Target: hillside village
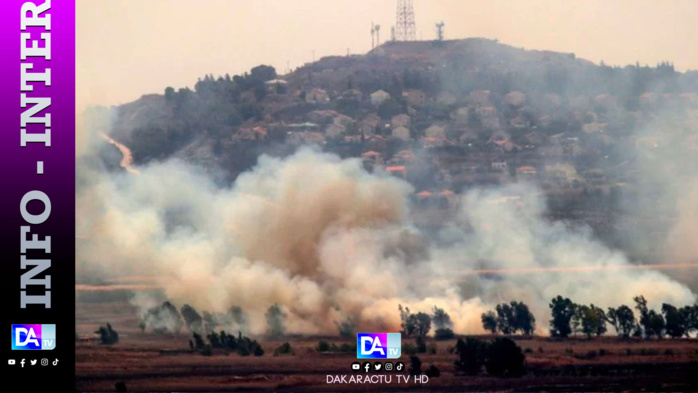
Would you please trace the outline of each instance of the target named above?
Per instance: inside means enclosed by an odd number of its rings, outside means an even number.
[[[270,66],[259,66],[243,75],[200,78],[194,90],[168,88],[163,95],[150,95],[120,107],[111,135],[131,147],[137,164],[173,156],[226,172],[231,182],[242,171],[251,168],[260,154],[286,155],[303,145],[313,145],[343,157],[359,157],[368,171],[382,171],[405,179],[415,186],[414,204],[428,210],[447,211],[457,204],[458,196],[472,187],[532,181],[548,196],[552,215],[585,219],[602,226],[614,208],[615,198],[642,174],[632,159],[637,149],[688,149],[698,152],[698,72],[677,73],[669,62],[650,67],[637,65],[614,67],[594,64],[570,54],[519,49],[490,40],[474,39],[437,42],[389,42],[364,55],[326,57],[281,76]]]

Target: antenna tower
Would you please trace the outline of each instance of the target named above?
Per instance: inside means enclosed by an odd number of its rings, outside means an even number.
[[[372,45],[371,47],[372,49],[375,48],[375,26],[372,22],[371,29],[371,33]]]
[[[413,1],[411,0],[398,0],[396,17],[397,21],[396,26],[396,40],[401,41],[416,41],[416,31]]]

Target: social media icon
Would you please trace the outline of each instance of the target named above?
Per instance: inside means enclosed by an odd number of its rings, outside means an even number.
[[[20,362],[21,367],[23,368],[25,364],[25,359],[22,359]]]
[[[354,362],[351,367],[353,371],[360,371],[361,367],[361,364],[358,362]]]
[[[37,360],[35,358],[34,360],[30,360],[31,367],[32,366],[33,366],[37,364]]]
[[[53,350],[56,345],[56,324],[12,324],[12,350]]]
[[[386,362],[384,366],[384,370],[389,372],[392,371],[393,371],[393,363],[389,362]]]
[[[47,366],[49,364],[49,360],[45,358],[41,359],[41,365],[43,366]]]
[[[403,365],[405,364],[401,362],[397,362],[395,367],[396,371],[403,371],[405,366]]]
[[[16,363],[15,359],[8,359],[8,365],[15,365]]]
[[[357,358],[362,359],[386,358],[393,359],[399,358],[401,354],[401,333],[357,333]]]
[[[371,368],[371,364],[370,362],[366,362],[364,363],[363,364],[363,369],[366,371],[364,372],[369,372]]]
[[[59,360],[57,359],[56,358],[52,364],[53,366],[57,366]]]
[[[374,370],[376,371],[380,371],[382,368],[382,364],[379,362],[375,362],[374,365]]]

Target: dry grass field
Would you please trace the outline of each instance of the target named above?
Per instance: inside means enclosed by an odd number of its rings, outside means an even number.
[[[104,346],[89,338],[76,343],[76,388],[81,391],[114,391],[116,382],[124,382],[130,391],[242,391],[253,390],[300,391],[512,391],[698,391],[698,340],[639,340],[623,341],[611,336],[588,340],[581,337],[558,341],[543,337],[516,340],[526,352],[528,375],[518,378],[467,377],[453,374],[456,355],[449,352],[456,340],[438,342],[436,354],[422,354],[423,369],[433,364],[441,370],[441,377],[430,379],[427,384],[397,383],[394,372],[391,384],[327,384],[327,375],[354,375],[349,366],[356,360],[355,354],[320,354],[313,349],[321,339],[340,344],[340,339],[329,337],[289,338],[294,355],[273,356],[274,349],[283,342],[261,341],[266,354],[260,357],[247,357],[215,351],[211,357],[189,352],[188,336],[159,336],[139,331],[137,311],[124,302],[98,302],[77,304],[78,334],[86,339],[101,324],[109,321],[121,336],[119,343],[112,346]],[[409,365],[409,356],[404,354],[400,360]]]

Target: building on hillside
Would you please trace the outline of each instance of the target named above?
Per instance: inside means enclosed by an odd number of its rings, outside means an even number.
[[[419,90],[408,90],[403,92],[403,97],[407,102],[411,106],[423,106],[426,101],[426,95],[423,91]]]
[[[363,94],[360,90],[356,89],[350,89],[343,92],[342,92],[338,98],[339,99],[346,101],[354,101],[359,102],[363,99]]]
[[[405,114],[399,114],[394,116],[393,116],[391,120],[391,126],[392,128],[403,127],[410,127],[411,125],[411,118],[409,115]]]
[[[438,136],[434,137],[425,137],[421,139],[422,145],[425,148],[443,147],[452,146],[456,146],[456,143],[443,136]]]
[[[490,103],[490,99],[491,95],[489,90],[474,90],[476,91],[472,91],[469,95],[470,100],[475,104],[482,105],[486,105]]]
[[[441,126],[437,125],[433,125],[429,127],[424,131],[425,137],[430,138],[442,138],[446,136],[445,133],[445,128]]]
[[[301,132],[297,132],[289,133],[286,138],[287,143],[297,146],[300,145],[324,145],[326,142],[325,136],[319,132],[308,132],[305,131]]]
[[[364,118],[361,122],[359,131],[366,135],[366,136],[370,135],[375,134],[377,129],[381,123],[380,117],[374,114],[371,114]]]
[[[261,140],[266,139],[267,133],[266,128],[259,126],[255,127],[249,128],[241,128],[236,132],[232,136],[233,141],[244,141]]]
[[[508,171],[508,163],[505,161],[494,161],[491,163],[491,167],[492,171],[495,171],[504,172]]]
[[[342,136],[346,131],[346,127],[340,124],[333,124],[335,123],[328,125],[325,130],[325,136],[328,138],[337,138]]]
[[[468,107],[460,107],[451,113],[451,118],[455,124],[460,125],[464,125],[468,124],[469,120],[470,111]]]
[[[537,172],[535,168],[531,166],[521,166],[516,168],[516,172],[517,176],[534,176],[538,173]]]
[[[377,106],[378,106],[387,100],[391,98],[390,94],[386,92],[383,90],[379,90],[374,92],[370,95],[370,101],[372,105]]]
[[[394,128],[391,133],[392,137],[405,141],[409,141],[411,138],[409,129],[403,126],[399,126],[399,127]]]
[[[458,97],[453,93],[449,91],[443,91],[437,95],[436,102],[441,105],[449,106],[454,105],[457,101]]]
[[[330,103],[330,98],[328,93],[324,89],[315,88],[306,93],[305,100],[307,103],[316,104],[326,104]]]
[[[385,169],[388,173],[394,176],[404,179],[406,179],[407,173],[406,167],[404,166],[387,166]]]
[[[526,102],[526,95],[523,93],[519,91],[513,91],[507,94],[506,94],[504,98],[504,102],[510,106],[519,107],[523,106]]]
[[[285,94],[287,91],[287,86],[288,82],[282,79],[273,79],[265,82],[265,86],[268,92],[270,93],[274,93]]]
[[[381,136],[377,135],[370,135],[365,138],[365,147],[369,150],[377,151],[383,154],[387,151],[387,142],[385,138]]]

